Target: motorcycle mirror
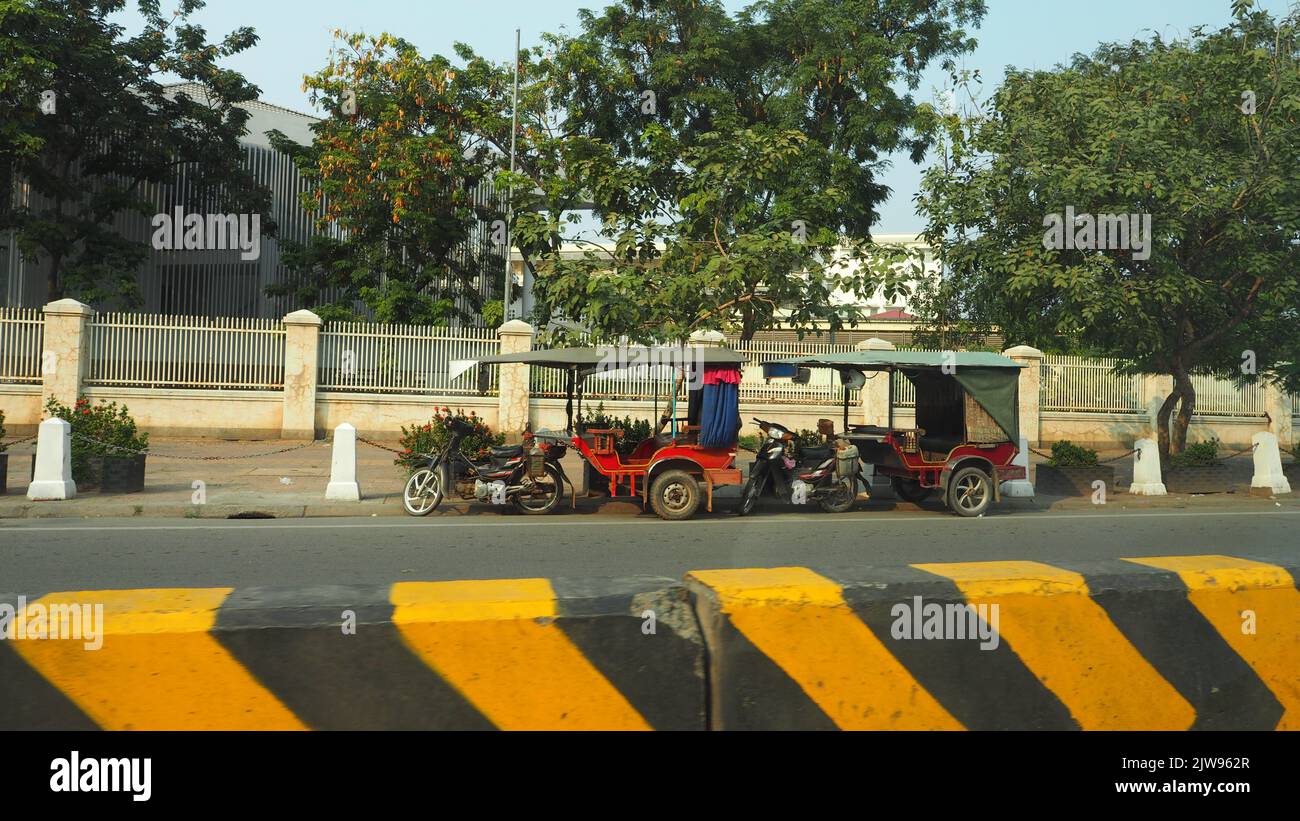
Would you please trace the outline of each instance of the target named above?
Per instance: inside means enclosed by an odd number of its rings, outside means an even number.
[[[811,369],[806,367],[798,367],[791,381],[796,384],[807,384],[810,382],[812,373]]]
[[[860,390],[865,384],[866,379],[865,374],[861,371],[849,369],[845,369],[840,371],[841,384],[847,388],[853,390]]]

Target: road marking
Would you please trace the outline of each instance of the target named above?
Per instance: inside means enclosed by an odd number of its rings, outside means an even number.
[[[1291,575],[1282,567],[1261,562],[1219,555],[1133,558],[1127,561],[1177,573],[1189,590],[1188,598],[1234,651],[1249,664],[1286,710],[1277,726],[1279,730],[1300,730],[1300,617],[1300,594]],[[1245,611],[1252,611],[1255,618],[1255,633],[1243,633]]]
[[[28,606],[103,604],[103,643],[101,649],[87,650],[82,639],[29,639],[12,641],[15,651],[105,730],[267,730],[308,729],[269,691],[262,686],[209,632],[215,623],[217,610],[232,588],[197,588],[66,592],[50,594]]]
[[[1031,560],[982,562],[915,564],[911,566],[953,580],[969,604],[998,606],[1000,617],[999,632],[1022,662],[1064,703],[1083,730],[1129,729],[1158,730],[1186,730],[1196,719],[1194,708],[1152,666],[1113,624],[1102,607],[1092,600],[1084,579],[1080,574]]]
[[[715,591],[722,612],[736,629],[785,672],[838,727],[845,729],[880,730],[962,729],[962,725],[912,676],[846,603],[839,585],[807,568],[784,568],[692,571],[688,576]]]
[[[547,579],[396,583],[389,594],[394,607],[393,621],[412,650],[501,730],[648,730],[652,727],[553,622],[558,614],[554,590]]]
[[[1300,516],[1300,511],[1261,511],[1197,512],[1050,514],[1024,511],[972,520],[943,515],[910,514],[903,518],[878,519],[882,512],[868,512],[858,515],[835,514],[801,515],[776,514],[770,517],[746,518],[695,519],[688,522],[668,522],[647,518],[613,520],[609,517],[600,517],[601,521],[574,520],[567,518],[551,521],[506,521],[378,523],[299,524],[286,520],[221,520],[223,524],[131,526],[100,525],[85,526],[0,525],[0,531],[47,532],[160,531],[171,530],[274,529],[389,529],[507,527],[589,527],[646,526],[679,527],[695,525],[720,525],[755,528],[781,522],[815,522],[824,527],[869,521],[884,526],[896,524],[944,523],[966,527],[979,526],[976,522],[1045,521],[1150,518],[1218,518],[1248,516]],[[34,520],[12,520],[29,523]]]

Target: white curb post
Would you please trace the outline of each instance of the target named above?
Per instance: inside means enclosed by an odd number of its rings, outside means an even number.
[[[1167,491],[1162,479],[1159,454],[1157,442],[1152,439],[1140,439],[1135,442],[1133,481],[1129,489],[1130,494],[1156,496],[1167,495]]]
[[[1252,489],[1265,488],[1274,495],[1291,493],[1291,487],[1282,469],[1279,444],[1276,436],[1270,432],[1255,433],[1252,438],[1254,466],[1254,472],[1251,485]]]
[[[59,417],[43,420],[38,429],[37,451],[34,475],[27,492],[27,499],[34,501],[75,499],[77,490],[71,475],[71,447],[70,424]]]
[[[1023,498],[1034,498],[1034,487],[1029,478],[1029,447],[1027,438],[1022,436],[1019,443],[1019,452],[1013,461],[1014,465],[1024,468],[1026,478],[1006,481],[1001,484],[1000,490],[1002,495],[1010,497]]]
[[[330,479],[324,495],[327,500],[348,501],[360,501],[361,497],[356,475],[356,428],[348,423],[342,423],[335,428],[332,446],[331,471]]]

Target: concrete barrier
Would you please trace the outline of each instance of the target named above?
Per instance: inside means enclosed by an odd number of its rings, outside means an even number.
[[[710,714],[717,729],[1300,729],[1300,599],[1295,570],[1226,556],[1151,557],[1066,567],[1032,562],[921,564],[905,568],[817,572],[806,568],[696,571],[687,576],[709,653]]]
[[[1252,492],[1262,492],[1269,495],[1289,494],[1292,490],[1289,481],[1283,472],[1279,444],[1276,436],[1269,432],[1260,432],[1252,437],[1254,469],[1251,486]]]
[[[356,428],[348,423],[342,423],[335,428],[331,449],[331,470],[330,479],[324,495],[327,500],[350,501],[360,501],[361,496],[357,478],[356,445]]]
[[[71,439],[69,422],[59,418],[51,418],[43,421],[38,428],[37,449],[34,464],[33,478],[28,488],[27,499],[34,501],[50,501],[76,498],[77,488],[71,474]]]
[[[1100,563],[976,562],[841,571],[803,568],[701,570],[689,573],[685,584],[659,578],[404,582],[389,586],[91,591],[0,598],[0,729],[1265,729],[1300,729],[1300,568],[1220,555],[1133,557]],[[69,636],[68,625],[93,625],[96,604],[103,612],[99,636]]]
[[[1167,490],[1162,478],[1159,452],[1157,441],[1150,439],[1138,439],[1134,445],[1134,456],[1133,479],[1129,491],[1132,495],[1167,496]]]
[[[398,583],[389,587],[323,587],[291,590],[219,588],[72,592],[45,595],[26,603],[33,616],[76,605],[103,606],[102,646],[90,650],[82,640],[39,638],[24,624],[24,636],[0,642],[0,729],[87,728],[161,730],[310,729],[705,729],[703,648],[683,585],[661,578],[627,578],[599,582],[535,579]],[[15,611],[18,597],[0,598],[0,623],[5,601]]]

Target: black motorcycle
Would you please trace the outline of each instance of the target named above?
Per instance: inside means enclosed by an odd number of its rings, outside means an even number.
[[[524,445],[493,447],[489,462],[475,464],[460,453],[459,444],[473,428],[454,418],[449,424],[452,435],[445,449],[428,455],[429,463],[412,473],[403,490],[403,506],[408,515],[426,516],[437,508],[449,489],[455,489],[460,498],[488,502],[497,505],[511,504],[522,513],[537,515],[550,513],[558,504],[567,478],[559,462],[567,448],[562,441],[547,441],[541,437],[528,436]]]
[[[796,461],[793,455],[795,435],[783,426],[754,418],[764,435],[742,492],[738,515],[747,515],[754,510],[760,497],[765,495],[795,504],[805,504],[814,500],[827,512],[845,512],[852,508],[857,496],[858,482],[862,478],[855,448],[837,450],[829,445],[803,448]]]

